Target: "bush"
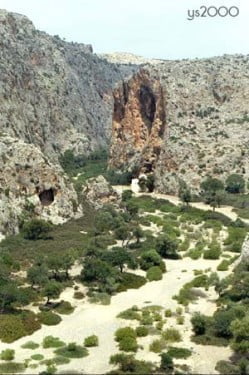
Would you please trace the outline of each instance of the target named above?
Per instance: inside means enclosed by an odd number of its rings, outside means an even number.
[[[148,335],[149,333],[149,331],[147,327],[143,326],[138,326],[136,329],[136,333],[137,337],[144,337]]]
[[[8,361],[12,361],[14,359],[15,355],[15,351],[11,349],[6,349],[2,351],[0,355],[1,359],[1,360]]]
[[[25,239],[30,240],[48,239],[48,234],[52,229],[52,228],[51,224],[43,220],[37,219],[33,219],[32,221],[24,223],[22,231],[23,235]]]
[[[169,347],[167,352],[170,357],[179,359],[184,358],[184,359],[188,358],[192,354],[191,350],[185,348],[175,347]]]
[[[220,374],[229,375],[241,374],[238,367],[227,361],[221,360],[219,361],[218,361],[216,365],[215,370],[219,372]]]
[[[86,338],[85,338],[84,342],[84,346],[87,347],[94,347],[99,345],[98,338],[96,335],[91,335],[93,336],[90,336]]]
[[[23,349],[29,349],[34,350],[38,348],[39,346],[39,344],[32,341],[29,341],[27,342],[21,346]]]
[[[146,279],[144,277],[130,273],[122,273],[121,278],[122,278],[119,285],[117,289],[117,292],[122,292],[127,290],[128,289],[137,289],[144,285],[146,283]]]
[[[140,263],[141,269],[146,270],[154,266],[159,266],[162,260],[161,256],[160,256],[156,250],[150,250],[143,253],[142,252]]]
[[[119,350],[127,352],[136,352],[138,348],[138,345],[136,339],[132,337],[125,337],[120,341],[119,342]]]
[[[62,320],[60,316],[50,311],[44,311],[38,314],[38,316],[39,320],[42,324],[51,326],[54,325],[58,325],[61,321]]]
[[[25,367],[24,364],[20,363],[11,362],[7,362],[5,363],[1,363],[0,366],[0,373],[3,374],[16,374],[23,373],[25,371]]]
[[[83,293],[79,291],[75,291],[77,292],[74,292],[74,296],[72,296],[76,299],[80,300],[84,298],[85,297]]]
[[[41,354],[35,354],[31,356],[31,360],[32,359],[36,361],[40,361],[44,359],[44,356]]]
[[[62,365],[70,363],[70,359],[62,356],[56,356],[53,358],[53,362],[57,365]]]
[[[180,342],[182,338],[178,330],[174,328],[167,328],[162,334],[163,339],[168,342]]]
[[[171,239],[168,235],[165,235],[158,237],[156,241],[156,249],[159,254],[164,258],[175,259],[179,259],[179,256],[177,252],[177,243],[176,241]]]
[[[119,369],[112,373],[118,374],[119,373],[125,373],[144,374],[153,374],[155,369],[153,364],[149,362],[141,361],[135,359],[133,355],[127,355],[123,353],[117,353],[119,354],[112,355],[109,362],[110,364],[119,365]]]
[[[133,329],[129,327],[124,327],[126,328],[121,328],[116,331],[115,336],[115,340],[119,342],[119,349],[125,351],[131,351],[136,352],[138,348],[137,342],[136,339],[136,331]]]
[[[146,275],[148,280],[151,281],[157,281],[162,279],[162,272],[160,268],[160,267],[155,266],[153,267],[152,267],[148,270]]]
[[[124,338],[129,337],[131,337],[136,338],[136,334],[135,330],[130,327],[126,327],[122,328],[119,328],[115,333],[115,340],[119,342]]]
[[[7,314],[0,316],[0,338],[3,342],[10,343],[26,335],[31,335],[35,331],[41,328],[41,326],[37,318],[34,313],[24,311],[17,315],[11,315]]]
[[[166,348],[166,342],[162,339],[158,339],[154,340],[151,344],[150,343],[149,350],[155,353],[159,353]]]
[[[167,317],[172,317],[172,311],[170,309],[166,309],[164,314],[166,318]]]
[[[206,330],[207,322],[207,320],[205,316],[200,314],[201,313],[195,313],[191,319],[191,321],[194,333],[196,334],[194,335],[201,335],[205,334]]]
[[[245,185],[245,181],[243,177],[241,175],[237,174],[232,174],[227,178],[226,183],[226,191],[230,193],[235,194],[243,193],[244,191]]]
[[[43,348],[55,348],[64,347],[65,345],[65,343],[58,338],[56,337],[50,336],[46,336],[43,340],[43,345],[42,343]]]
[[[139,309],[135,306],[133,306],[133,307],[124,311],[120,313],[119,313],[117,317],[120,318],[130,320],[140,320],[140,318]]]
[[[167,353],[161,353],[160,358],[161,356],[161,359],[160,368],[166,372],[171,371],[174,369],[174,365],[172,357]]]
[[[65,301],[61,301],[59,305],[55,308],[56,312],[63,315],[67,315],[71,314],[74,310],[74,308],[70,303],[70,302]]]
[[[60,356],[62,356],[68,358],[81,358],[85,357],[89,354],[87,349],[78,345],[75,344],[77,343],[70,343],[66,346],[62,347],[55,350],[54,353]]]
[[[219,245],[211,244],[209,250],[204,251],[203,258],[206,259],[210,259],[214,260],[219,259],[219,258],[221,254],[221,250]]]
[[[217,267],[217,271],[227,271],[229,267],[230,263],[231,262],[227,260],[223,260]]]

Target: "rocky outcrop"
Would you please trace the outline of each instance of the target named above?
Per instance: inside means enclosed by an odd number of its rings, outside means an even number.
[[[71,184],[60,168],[51,164],[38,148],[33,145],[29,145],[22,141],[8,136],[0,136],[0,232],[6,234],[18,233],[20,221],[33,217],[37,217],[48,220],[55,224],[63,223],[64,221],[82,214],[80,206],[78,208],[77,196]]]
[[[89,178],[83,190],[83,195],[87,201],[89,203],[96,209],[100,209],[104,204],[111,203],[116,203],[119,198],[118,194],[117,193],[102,175],[99,176],[95,178]]]
[[[113,100],[112,91],[116,83],[122,80],[124,76],[131,74],[134,69],[131,65],[121,72],[116,66],[92,53],[92,46],[62,41],[58,36],[53,37],[43,32],[36,30],[31,21],[25,16],[0,10],[0,129],[12,136],[33,144],[40,148],[50,159],[57,160],[58,156],[66,150],[71,149],[77,154],[82,153],[86,154],[100,146],[105,146],[109,143],[111,131]]]
[[[238,264],[242,262],[247,262],[248,264],[249,260],[249,237],[248,235],[244,242],[242,247],[241,254],[240,258],[236,261],[236,264]]]
[[[211,175],[224,181],[229,174],[234,173],[242,174],[247,182],[249,175],[249,77],[248,73],[249,61],[248,56],[237,55],[231,56],[215,57],[217,58],[174,61],[165,61],[155,64],[149,64],[141,66],[147,73],[140,73],[124,84],[114,94],[115,102],[112,137],[112,148],[110,166],[125,169],[132,169],[136,163],[141,172],[147,171],[145,167],[150,160],[155,177],[156,191],[177,194],[180,179],[184,181],[191,187],[193,192],[198,192],[200,183],[207,175]],[[143,117],[143,105],[140,105],[140,97],[144,103],[144,97],[140,95],[142,85],[147,86],[154,94],[156,106],[156,115],[154,121],[150,122],[150,113]],[[152,102],[147,100],[146,111]],[[151,95],[148,91],[145,98]],[[154,145],[156,153],[152,153]]]
[[[128,165],[130,169],[139,165],[140,171],[149,172],[153,170],[159,157],[162,146],[162,141],[166,126],[165,106],[162,88],[158,79],[153,79],[147,71],[142,70],[128,81],[124,81],[114,92],[114,105],[113,120],[112,137],[110,157],[110,167],[124,169]]]

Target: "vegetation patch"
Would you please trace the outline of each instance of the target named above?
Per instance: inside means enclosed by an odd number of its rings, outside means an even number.
[[[95,347],[99,345],[99,341],[97,336],[96,335],[93,335],[86,337],[84,341],[84,346],[87,347]]]
[[[181,358],[185,359],[191,356],[192,353],[191,350],[187,349],[188,348],[174,347],[169,347],[167,352],[172,358],[181,359]]]
[[[53,352],[58,355],[61,356],[68,358],[82,358],[88,356],[89,354],[87,349],[74,343],[69,343],[68,345],[57,349]]]
[[[65,345],[65,343],[57,337],[50,336],[46,336],[43,340],[43,345],[42,343],[43,348],[57,348],[64,347]]]
[[[40,313],[39,312],[38,317],[40,322],[45,325],[49,325],[50,326],[59,324],[61,321],[62,320],[60,316],[50,311],[44,311]]]

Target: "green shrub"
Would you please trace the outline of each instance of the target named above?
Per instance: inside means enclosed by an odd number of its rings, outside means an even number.
[[[62,347],[55,350],[54,353],[60,356],[62,356],[68,358],[81,358],[85,357],[89,354],[87,349],[78,345],[75,344],[77,343],[70,343],[66,346]]]
[[[146,270],[154,266],[159,266],[162,260],[161,256],[160,256],[156,250],[151,250],[144,252],[141,256],[140,263],[141,269]]]
[[[119,342],[124,338],[127,337],[131,337],[136,338],[136,332],[133,328],[129,327],[125,327],[123,328],[119,328],[115,333],[115,340]]]
[[[177,329],[173,328],[167,328],[162,334],[163,339],[168,342],[180,342],[182,338],[181,339],[181,335]]]
[[[44,359],[44,356],[41,354],[35,354],[31,356],[31,359],[36,361],[40,361]]]
[[[131,351],[136,352],[138,348],[137,342],[136,339],[136,331],[133,329],[129,327],[119,328],[115,333],[115,340],[118,341],[119,345],[119,349],[125,351]]]
[[[205,316],[200,314],[201,313],[195,313],[191,319],[191,321],[194,333],[196,334],[194,335],[202,335],[206,332],[207,324],[207,320]]]
[[[161,267],[155,266],[153,267],[152,267],[148,270],[146,275],[148,280],[151,281],[157,281],[162,279],[162,272],[160,268]]]
[[[37,318],[34,313],[30,312],[23,311],[17,315],[9,315],[11,314],[0,315],[0,338],[3,342],[10,343],[24,336],[29,335],[41,327],[40,323],[39,323]]]
[[[217,371],[221,374],[228,375],[233,375],[237,374],[239,375],[240,373],[238,366],[235,365],[229,362],[224,360],[221,360],[217,362],[215,369]]]
[[[2,351],[0,355],[1,360],[7,361],[11,361],[14,360],[15,356],[15,351],[11,349],[6,349]]]
[[[74,296],[72,296],[76,299],[80,300],[84,298],[85,297],[83,293],[79,291],[75,291],[77,292],[74,292]]]
[[[185,348],[175,347],[169,347],[167,352],[170,357],[179,359],[184,358],[184,359],[188,358],[192,354],[191,350]]]
[[[29,349],[34,350],[38,348],[39,346],[39,344],[32,341],[29,341],[27,342],[21,346],[23,349]]]
[[[174,367],[174,365],[172,357],[167,353],[161,353],[160,355],[161,359],[160,368],[167,373],[171,373],[173,371]]]
[[[167,317],[172,317],[172,311],[170,309],[166,309],[164,314],[166,318]]]
[[[44,311],[40,313],[39,312],[38,317],[40,322],[45,325],[49,325],[50,326],[59,324],[61,321],[62,320],[60,316],[50,311]]]
[[[111,355],[109,363],[112,364],[117,365],[119,366],[118,370],[115,370],[114,374],[123,373],[145,374],[150,374],[154,373],[155,369],[155,367],[152,363],[143,361],[136,360],[133,355],[127,355],[123,353],[117,353],[119,354]]]
[[[99,345],[98,338],[96,335],[91,335],[93,336],[87,336],[89,337],[85,338],[84,342],[84,346],[87,347],[94,347]]]
[[[7,362],[5,363],[1,363],[0,366],[0,373],[3,374],[16,374],[23,373],[25,371],[25,367],[24,364],[20,363],[11,362]]]
[[[120,318],[130,320],[140,320],[139,308],[138,310],[137,306],[133,306],[133,307],[124,311],[120,313],[119,313],[117,317]]]
[[[166,342],[162,339],[157,339],[155,340],[150,344],[149,349],[151,352],[158,353],[162,352],[166,347]]]
[[[120,276],[122,277],[119,287],[117,288],[117,292],[121,292],[125,291],[129,289],[137,289],[144,285],[146,283],[146,279],[142,276],[137,275],[130,273],[124,273]]]
[[[193,260],[197,260],[197,259],[201,258],[202,254],[202,250],[200,249],[196,248],[194,249],[190,249],[186,254],[186,256],[190,257]]]
[[[217,267],[217,271],[227,271],[229,267],[230,263],[230,262],[231,261],[227,260],[224,259]]]
[[[33,219],[32,221],[24,223],[22,230],[24,238],[30,240],[48,239],[49,238],[48,234],[52,229],[52,225],[47,222],[43,220],[37,219]]]
[[[145,326],[138,326],[136,329],[136,333],[137,337],[144,337],[148,335],[149,333],[149,331],[147,327]]]
[[[178,316],[177,319],[177,324],[182,325],[184,324],[184,316]]]
[[[43,345],[42,343],[43,348],[57,348],[65,346],[65,343],[58,338],[56,337],[50,336],[46,336],[43,340]]]
[[[119,342],[119,350],[127,352],[136,352],[138,348],[138,345],[136,339],[132,337],[125,337],[120,341]]]
[[[70,359],[62,356],[56,356],[53,358],[53,362],[57,365],[62,365],[70,363]]]
[[[206,259],[210,259],[214,260],[219,259],[220,255],[221,255],[221,251],[220,246],[215,244],[211,244],[209,249],[205,251],[204,250],[203,258]]]
[[[94,292],[90,298],[89,297],[89,302],[95,304],[108,305],[110,305],[111,301],[111,296],[109,294],[102,292]]]
[[[56,312],[63,315],[67,315],[71,314],[74,310],[74,306],[73,308],[69,301],[61,301],[59,305],[55,308]]]

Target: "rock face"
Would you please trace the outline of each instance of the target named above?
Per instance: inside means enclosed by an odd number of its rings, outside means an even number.
[[[102,175],[99,176],[95,178],[92,178],[88,179],[86,186],[84,187],[83,194],[86,199],[91,205],[95,207],[95,209],[100,209],[104,204],[117,202],[118,198],[118,194],[116,193],[112,187]]]
[[[114,94],[116,109],[113,116],[112,149],[110,165],[130,169],[136,164],[141,171],[145,171],[145,166],[149,155],[155,177],[156,191],[175,194],[179,186],[179,180],[184,180],[191,187],[194,192],[198,192],[200,183],[208,174],[223,180],[232,173],[242,174],[247,181],[249,177],[249,77],[248,73],[249,63],[248,56],[237,55],[231,56],[226,56],[200,60],[166,61],[155,64],[142,65],[142,70],[147,70],[146,79],[141,72],[131,79],[128,83],[124,82]],[[143,114],[143,107],[139,103],[139,94],[142,85],[149,86],[155,98],[155,113],[162,114],[155,117],[158,125],[158,130],[149,134]],[[156,153],[152,156],[151,151],[155,144]],[[146,145],[150,151],[145,153]]]
[[[241,262],[249,262],[249,236],[247,236],[246,240],[245,240],[243,245],[242,248],[241,255],[237,262],[236,262],[237,264]]]
[[[19,223],[25,218],[37,217],[48,220],[56,224],[62,223],[67,220],[81,214],[81,209],[77,207],[77,196],[72,186],[69,181],[63,174],[61,169],[51,164],[38,148],[32,145],[29,145],[22,141],[8,136],[0,136],[0,232],[7,234],[12,234],[18,232]]]
[[[163,137],[165,132],[166,124],[164,97],[161,85],[158,79],[153,79],[147,71],[142,70],[128,81],[124,82],[121,86],[114,91],[114,105],[113,122],[110,166],[113,168],[119,168],[124,169],[128,164],[130,168],[139,165],[141,171],[147,172],[151,172],[154,168],[161,152]]]
[[[69,148],[76,153],[86,153],[101,146],[106,146],[110,140],[112,117],[113,98],[112,93],[114,85],[132,72],[133,66],[128,67],[121,72],[116,65],[112,64],[92,53],[92,46],[65,42],[58,37],[53,37],[35,29],[31,21],[24,16],[0,10],[0,125],[2,130],[12,136],[36,145],[51,159],[57,160],[58,156]]]

